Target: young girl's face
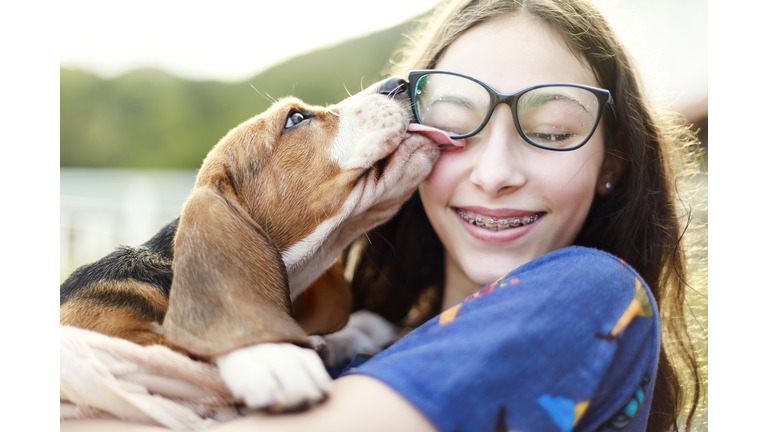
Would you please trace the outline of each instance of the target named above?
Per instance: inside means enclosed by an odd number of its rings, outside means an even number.
[[[483,130],[477,135],[468,139],[464,151],[442,154],[428,179],[418,188],[425,210],[446,251],[446,265],[450,284],[452,276],[481,286],[492,282],[513,269],[549,252],[571,245],[584,223],[594,195],[604,158],[603,130],[600,126],[584,146],[572,151],[559,152],[537,148],[525,142],[516,131],[509,105],[500,104]],[[463,34],[448,49],[435,68],[461,73],[480,79],[502,93],[510,94],[533,85],[551,83],[573,83],[598,87],[597,81],[592,72],[570,52],[560,36],[544,24],[528,17],[507,17],[480,25]],[[495,231],[472,225],[460,216],[459,211],[468,215],[512,219],[538,215],[538,219],[526,225]]]

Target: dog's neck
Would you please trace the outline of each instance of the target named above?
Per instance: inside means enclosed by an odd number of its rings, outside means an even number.
[[[321,223],[309,236],[285,250],[281,254],[289,277],[290,291],[291,298],[295,298],[299,295],[318,277],[329,268],[348,242],[346,238],[342,239],[338,228],[344,217],[340,215]]]

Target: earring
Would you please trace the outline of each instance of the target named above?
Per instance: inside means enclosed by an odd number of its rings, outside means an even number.
[[[605,187],[606,189],[610,189],[612,185],[611,184],[610,182],[606,182],[605,185]]]

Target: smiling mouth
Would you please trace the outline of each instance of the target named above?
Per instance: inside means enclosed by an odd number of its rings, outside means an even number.
[[[536,213],[520,217],[513,217],[496,219],[492,217],[467,213],[459,209],[454,210],[466,221],[476,226],[492,231],[501,231],[521,226],[530,224],[538,220],[543,214],[543,212]]]

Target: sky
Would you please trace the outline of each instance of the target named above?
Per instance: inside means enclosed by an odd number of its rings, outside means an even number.
[[[218,0],[216,4],[173,0],[136,0],[129,2],[90,0],[65,0],[60,3],[61,31],[58,35],[61,66],[88,70],[110,78],[140,67],[157,67],[183,78],[201,80],[241,81],[274,64],[305,52],[396,25],[421,14],[435,4],[436,0],[392,0],[374,3],[360,0],[292,1]],[[599,0],[617,31],[639,61],[646,83],[660,98],[675,109],[705,98],[707,91],[707,0]]]
[[[435,4],[435,0],[388,0],[372,7],[370,2],[355,0],[294,0],[290,1],[220,0],[215,3],[172,0],[136,0],[129,2],[107,2],[100,0],[65,0],[67,7],[62,9],[63,19],[68,25],[60,39],[62,66],[81,67],[108,77],[116,76],[136,67],[148,66],[162,68],[178,76],[194,79],[242,80],[275,63],[319,47],[335,44],[350,38],[393,26],[426,11]]]

